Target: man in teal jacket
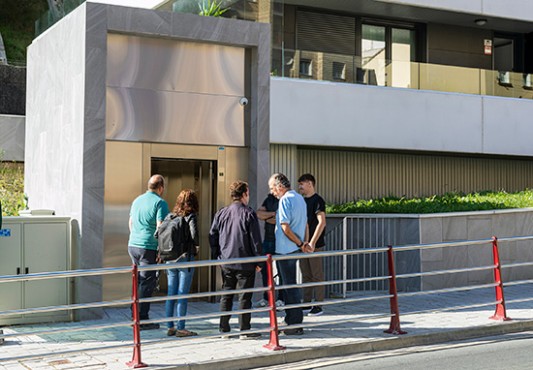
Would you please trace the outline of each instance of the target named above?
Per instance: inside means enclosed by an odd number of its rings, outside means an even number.
[[[159,175],[153,175],[148,182],[148,190],[143,194],[137,197],[132,204],[130,212],[129,226],[130,234],[128,244],[128,252],[132,261],[136,265],[143,266],[157,263],[157,251],[158,243],[154,236],[155,232],[169,211],[166,201],[161,197],[164,191],[165,185],[163,176]],[[139,299],[151,297],[156,285],[156,271],[141,271],[138,277],[138,289]],[[149,315],[150,303],[140,303],[140,320],[149,320]],[[141,330],[155,329],[159,329],[159,324],[155,323],[141,324]]]

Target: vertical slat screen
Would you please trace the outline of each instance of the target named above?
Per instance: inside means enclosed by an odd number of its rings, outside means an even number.
[[[310,172],[317,178],[317,191],[330,203],[341,203],[357,199],[372,199],[390,195],[408,197],[438,195],[453,191],[468,192],[492,190],[518,191],[533,187],[533,161],[493,158],[481,158],[364,152],[301,148],[291,145],[282,145],[272,144],[271,149],[271,164],[273,171],[285,172],[293,183],[301,173]]]

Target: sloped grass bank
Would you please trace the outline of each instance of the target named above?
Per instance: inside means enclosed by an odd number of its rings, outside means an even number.
[[[467,194],[461,193],[447,193],[441,196],[436,196],[417,198],[408,198],[386,197],[378,199],[362,200],[358,200],[338,205],[327,205],[327,213],[386,213],[419,214],[474,211],[533,207],[533,190],[527,189],[519,192],[509,193],[502,191],[496,192],[490,191],[486,191]]]
[[[24,168],[23,164],[17,163],[0,162],[0,201],[2,205],[2,214],[5,216],[17,216],[20,210],[26,209],[26,202],[24,192]]]

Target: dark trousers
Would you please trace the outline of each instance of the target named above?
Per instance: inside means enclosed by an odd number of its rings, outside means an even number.
[[[292,259],[290,260],[281,260],[277,261],[283,284],[288,285],[292,285],[297,283],[296,279],[297,269],[297,259]],[[298,324],[303,322],[303,311],[301,307],[297,308],[285,309],[286,316],[285,317],[285,322],[289,325]],[[296,304],[301,304],[301,288],[292,288],[290,289],[285,289],[285,305]]]
[[[237,270],[223,267],[221,268],[223,283],[222,290],[246,289],[254,287],[255,274],[255,270]],[[252,305],[252,297],[253,293],[243,293],[239,294],[239,309],[250,309]],[[221,297],[220,306],[220,311],[231,311],[232,309],[234,294],[226,294]],[[251,313],[239,315],[239,322],[240,330],[249,330],[251,327]],[[231,328],[230,327],[229,322],[231,315],[229,315],[220,317],[219,331],[224,332],[229,332]]]
[[[153,292],[155,288],[157,280],[156,275],[156,271],[143,271],[138,273],[138,295],[139,299],[152,297]],[[140,266],[144,266],[154,264],[156,264],[157,250],[150,250],[138,247],[128,246],[128,252],[133,264]],[[140,319],[145,320],[149,319],[150,303],[140,303]]]
[[[263,255],[272,254],[270,255],[275,255],[275,242],[264,240],[263,243]],[[260,263],[261,269],[262,282],[264,287],[268,287],[268,278],[267,267],[266,263]],[[277,295],[276,299],[280,300],[285,302],[284,295],[284,290],[277,290]],[[268,292],[263,292],[263,298],[268,302]],[[279,285],[283,285],[280,273],[278,279]],[[276,264],[278,272],[279,274],[279,266]]]

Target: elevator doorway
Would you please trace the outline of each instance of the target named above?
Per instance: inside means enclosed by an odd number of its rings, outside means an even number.
[[[199,253],[196,260],[206,260],[210,259],[210,251],[208,235],[213,214],[215,208],[216,180],[215,182],[216,166],[216,162],[207,160],[176,159],[162,158],[151,158],[151,174],[161,174],[165,179],[166,188],[163,197],[169,205],[170,212],[174,208],[177,196],[184,189],[193,189],[197,194],[199,202],[198,222],[199,240]],[[210,268],[205,267],[196,269],[191,288],[191,292],[202,292],[209,291],[213,285],[213,276]],[[166,293],[167,289],[166,274],[161,274],[160,279],[160,291]]]

